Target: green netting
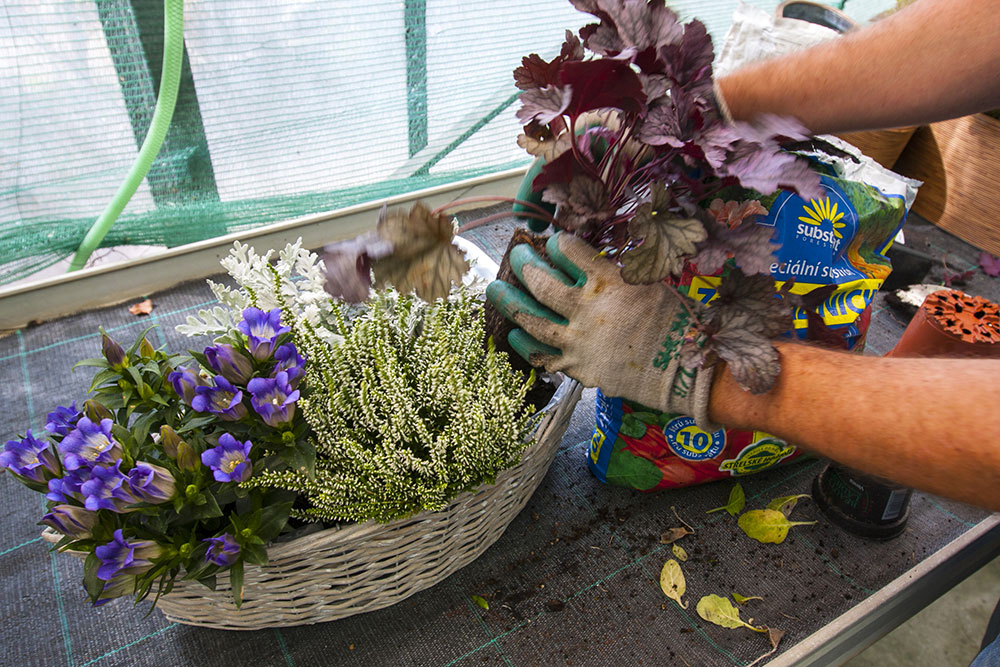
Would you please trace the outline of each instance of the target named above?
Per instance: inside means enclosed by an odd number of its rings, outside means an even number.
[[[152,169],[101,245],[179,245],[307,214],[329,210],[526,164],[527,157],[514,143],[519,129],[511,71],[526,53],[556,54],[566,28],[577,29],[588,20],[565,0],[368,0],[361,2],[321,0],[189,0],[185,3],[184,68],[173,122]],[[126,175],[149,128],[158,92],[163,43],[163,4],[149,0],[0,0],[0,283],[12,282],[71,255]],[[737,0],[682,0],[670,4],[685,17],[698,16],[720,43]],[[857,0],[862,20],[893,3],[889,0]],[[776,2],[757,0],[752,3],[770,11]]]

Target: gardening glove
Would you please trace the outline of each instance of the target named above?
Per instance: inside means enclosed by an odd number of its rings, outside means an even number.
[[[516,276],[535,298],[503,281],[495,281],[487,287],[487,298],[506,317],[523,328],[511,331],[507,339],[513,349],[535,366],[541,365],[550,371],[562,371],[587,386],[597,386],[608,395],[621,396],[662,411],[693,416],[699,427],[710,432],[719,429],[708,420],[708,404],[714,369],[688,370],[679,365],[679,348],[689,327],[689,316],[680,297],[665,284],[631,285],[624,282],[616,265],[598,254],[592,246],[575,236],[561,232],[549,237],[545,252],[558,269],[553,269],[527,244],[515,246],[510,253],[510,264]]]

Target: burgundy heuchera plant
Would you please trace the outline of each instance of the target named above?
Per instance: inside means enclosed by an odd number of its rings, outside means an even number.
[[[695,322],[681,350],[683,365],[698,368],[723,358],[742,387],[758,393],[770,389],[779,370],[778,354],[769,340],[790,329],[792,300],[786,289],[779,295],[768,272],[773,259],[772,229],[756,223],[767,210],[754,198],[787,188],[806,198],[819,196],[819,177],[804,159],[781,148],[783,142],[807,140],[809,132],[794,119],[768,115],[752,122],[725,122],[713,95],[711,37],[697,19],[683,25],[662,0],[571,0],[575,7],[600,19],[582,28],[578,37],[568,30],[560,54],[550,61],[531,53],[514,72],[515,83],[522,91],[518,117],[526,126],[517,143],[546,163],[531,185],[544,202],[557,205],[554,225],[582,237],[619,263],[623,280],[633,284],[661,282],[677,286],[683,274],[723,274],[717,297],[708,307],[682,296]],[[725,192],[746,201],[723,201]]]

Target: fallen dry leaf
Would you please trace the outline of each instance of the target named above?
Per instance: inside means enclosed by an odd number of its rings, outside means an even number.
[[[147,298],[144,301],[131,305],[128,309],[131,314],[138,316],[149,315],[153,309],[153,304],[151,300]]]

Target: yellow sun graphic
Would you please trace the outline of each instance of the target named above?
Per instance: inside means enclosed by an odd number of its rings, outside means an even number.
[[[832,206],[828,197],[821,200],[811,200],[812,209],[808,204],[804,206],[804,211],[809,217],[799,217],[799,220],[806,223],[819,226],[825,221],[829,221],[832,226],[834,235],[838,238],[844,238],[839,230],[847,225],[839,220],[844,217],[844,212],[838,212],[838,206],[835,201]]]

